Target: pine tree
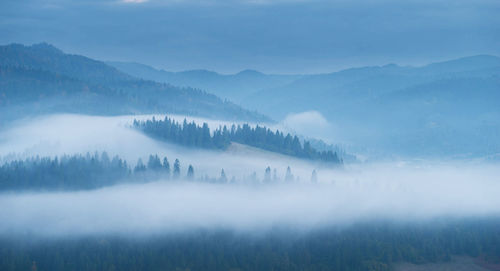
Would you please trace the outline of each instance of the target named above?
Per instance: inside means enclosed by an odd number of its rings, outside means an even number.
[[[134,173],[146,172],[146,168],[141,158],[139,158],[137,163],[134,169]]]
[[[294,177],[292,173],[291,174],[291,169],[288,165],[286,172],[285,179],[286,182],[292,182],[294,179]]]
[[[165,120],[156,120],[154,117],[152,120],[142,121],[134,120],[134,126],[139,129],[152,136],[169,141],[191,147],[198,147],[214,149],[225,149],[230,145],[232,141],[271,151],[302,158],[325,161],[338,164],[342,164],[342,160],[336,152],[328,151],[319,151],[313,148],[308,140],[301,142],[297,135],[284,134],[278,130],[273,131],[265,127],[257,126],[253,128],[248,124],[239,125],[237,126],[233,125],[230,130],[225,126],[221,126],[211,133],[210,129],[207,123],[203,123],[200,127],[194,122],[188,123],[185,118],[181,124],[165,116]]]
[[[270,183],[271,181],[271,168],[268,166],[265,170],[264,178],[264,182],[266,183]]]
[[[173,178],[177,180],[178,178],[179,180],[180,174],[180,163],[178,159],[177,158],[174,162],[173,177]]]
[[[163,172],[166,178],[168,179],[170,176],[170,165],[167,158],[168,157],[164,157],[162,166],[163,170]]]
[[[159,170],[163,167],[162,166],[160,159],[159,159],[158,155],[150,155],[149,158],[147,168],[150,170],[158,171]]]
[[[188,168],[187,174],[186,178],[187,176],[187,180],[193,180],[194,178],[194,169],[192,165],[190,164]]]
[[[318,179],[317,178],[317,174],[316,170],[313,170],[312,173],[311,178],[311,182],[313,183],[317,183]]]
[[[277,171],[275,167],[273,170],[273,181],[275,182],[279,181],[279,179],[277,175]]]
[[[228,179],[227,181],[227,177],[225,173],[224,169],[222,169],[221,172],[219,180],[219,182],[223,183],[227,183]]]

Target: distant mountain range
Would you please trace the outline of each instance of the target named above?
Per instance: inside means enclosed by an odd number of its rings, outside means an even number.
[[[286,85],[302,77],[301,75],[279,75],[273,74],[269,75],[253,70],[245,70],[235,74],[220,74],[216,72],[205,70],[191,70],[179,72],[172,72],[154,68],[143,64],[123,62],[105,62],[108,64],[126,73],[145,79],[172,84],[178,86],[200,88],[223,98],[226,98],[234,102],[239,103],[244,99],[250,95],[265,89],[274,88]]]
[[[53,46],[45,43],[28,46],[16,44],[0,46],[0,119],[7,120],[36,114],[67,112],[72,113],[103,114],[107,115],[145,113],[178,113],[225,119],[250,120],[269,120],[268,118],[255,112],[248,111],[230,102],[222,100],[216,96],[201,90],[187,87],[179,87],[140,78],[124,73],[105,63],[82,56],[66,54]]]
[[[482,55],[464,58],[418,67],[403,67],[395,65],[350,69],[334,73],[306,76],[286,85],[277,88],[264,90],[251,95],[243,105],[260,111],[278,119],[291,112],[314,110],[319,111],[340,129],[336,132],[346,140],[359,145],[371,146],[380,149],[388,150],[392,153],[409,153],[413,155],[455,155],[472,156],[500,152],[500,57]]]
[[[0,46],[0,120],[13,119],[28,115],[62,112],[111,115],[142,113],[174,113],[195,115],[213,118],[255,121],[269,121],[261,112],[279,121],[289,114],[313,110],[319,112],[332,124],[327,133],[332,135],[330,141],[355,146],[363,146],[363,151],[372,150],[402,155],[492,156],[500,153],[500,57],[481,55],[468,57],[417,67],[391,65],[354,68],[331,73],[306,75],[274,75],[248,70],[235,74],[226,75],[204,70],[173,72],[155,69],[144,64],[116,62],[102,62],[82,56],[66,54],[51,45],[43,43],[30,46],[15,44]]]
[[[314,110],[319,112],[334,124],[335,140],[371,148],[387,150],[392,153],[431,155],[461,155],[465,156],[500,153],[500,58],[495,56],[479,55],[416,67],[391,65],[354,68],[331,73],[307,75],[268,75],[253,71],[246,71],[232,75],[223,75],[208,71],[165,72],[142,65],[122,63],[112,63],[116,68],[140,77],[181,85],[189,85],[208,90],[221,96],[233,100],[244,107],[254,109],[278,120],[284,118],[288,114]]]

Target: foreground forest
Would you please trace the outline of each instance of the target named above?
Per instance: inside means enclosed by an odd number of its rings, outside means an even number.
[[[232,270],[331,270],[342,271],[371,270],[375,271],[392,270],[399,263],[446,263],[458,255],[471,257],[492,266],[500,265],[500,230],[498,217],[475,215],[464,218],[450,216],[421,219],[393,218],[363,219],[356,222],[324,224],[304,228],[294,224],[275,224],[268,228],[241,228],[230,226],[204,227],[201,218],[195,228],[189,227],[173,229],[166,224],[164,230],[157,231],[143,230],[133,231],[126,227],[127,234],[112,229],[93,232],[94,227],[98,228],[107,223],[103,217],[93,226],[84,222],[71,226],[74,220],[66,218],[55,210],[53,214],[48,214],[47,220],[39,220],[35,217],[28,218],[33,225],[16,225],[17,218],[12,217],[12,226],[7,220],[0,224],[0,270]],[[192,165],[182,165],[179,160],[151,155],[143,162],[140,158],[134,166],[117,156],[110,157],[106,152],[90,154],[56,157],[36,157],[8,162],[0,166],[0,202],[13,208],[18,204],[10,200],[18,195],[33,196],[42,191],[41,197],[50,199],[53,192],[74,191],[60,194],[64,199],[88,191],[99,191],[105,187],[111,188],[115,185],[130,185],[130,191],[145,191],[139,186],[147,182],[184,183],[202,182],[228,194],[238,190],[226,190],[230,182],[222,169],[221,175],[208,178],[198,175]],[[267,167],[264,180],[236,180],[241,184],[263,184],[277,182],[285,186],[292,185],[293,176],[278,180],[271,176],[271,170]],[[84,217],[86,211],[75,202],[68,202],[68,207]],[[164,187],[158,186],[169,204],[190,204],[168,200],[172,195]],[[153,197],[149,208],[160,210],[165,207]],[[319,184],[312,178],[308,185],[317,186],[320,190],[329,189],[327,184]],[[332,183],[330,188],[348,193],[341,184]],[[137,214],[132,212],[127,216],[132,226]],[[121,200],[135,202],[133,198],[111,198],[111,202]],[[217,195],[204,195],[212,201],[220,200]],[[277,207],[270,203],[262,212]],[[52,215],[63,224],[54,224],[54,218],[48,218]],[[265,221],[257,221],[256,225],[266,225]],[[354,186],[354,190],[363,190],[362,186]],[[0,216],[5,218],[6,212],[0,210]],[[389,209],[397,209],[395,201]],[[198,191],[195,198],[200,198],[202,191]],[[68,223],[67,228],[57,228]],[[311,219],[304,213],[304,220]],[[194,215],[188,210],[187,217]],[[372,190],[381,188],[368,186]],[[85,229],[92,229],[86,234]],[[120,206],[127,208],[123,202]]]
[[[203,231],[161,236],[149,236],[138,238],[134,236],[99,236],[50,240],[34,238],[28,235],[21,241],[15,238],[4,237],[0,238],[0,269],[5,271],[24,270],[49,270],[57,271],[68,270],[260,270],[325,270],[348,271],[378,271],[393,270],[394,264],[400,262],[407,262],[419,264],[450,261],[452,255],[466,255],[472,257],[478,257],[492,264],[500,264],[500,231],[498,220],[480,218],[474,221],[453,220],[449,221],[437,220],[428,223],[401,223],[373,222],[361,223],[345,228],[328,228],[306,233],[279,227],[270,232],[250,235],[229,231]]]

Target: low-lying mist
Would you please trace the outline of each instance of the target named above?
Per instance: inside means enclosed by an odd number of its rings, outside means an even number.
[[[13,191],[0,193],[0,236],[31,234],[48,237],[105,234],[142,235],[158,233],[175,233],[203,229],[226,229],[245,232],[265,231],[277,227],[289,227],[307,231],[329,226],[343,226],[362,221],[381,220],[410,222],[415,221],[429,221],[434,218],[449,217],[470,218],[500,215],[500,167],[496,164],[483,164],[468,162],[421,161],[362,164],[347,164],[342,168],[334,168],[237,144],[224,151],[202,150],[177,146],[156,141],[131,128],[130,123],[135,118],[147,118],[151,116],[96,117],[67,115],[56,115],[23,122],[0,133],[0,155],[5,161],[39,155],[48,156],[103,151],[125,158],[132,167],[139,158],[146,159],[151,153],[169,157],[170,161],[180,158],[183,177],[188,164],[194,165],[195,181],[172,181],[161,179],[148,183],[119,185],[96,190],[73,192],[55,192]],[[267,166],[276,170],[278,178],[270,184],[249,183],[213,184],[199,181],[202,176],[218,177],[223,168],[228,178],[243,179],[254,172],[261,181]],[[289,165],[295,178],[287,184],[283,178]],[[311,183],[311,173],[315,169],[317,173],[317,183]]]
[[[130,165],[134,166],[139,158],[147,161],[149,154],[157,154],[161,157],[167,156],[171,161],[177,158],[182,162],[183,171],[187,169],[188,164],[192,164],[198,176],[206,174],[217,178],[223,168],[230,180],[233,176],[239,178],[247,177],[256,172],[258,178],[262,178],[265,168],[270,167],[277,170],[280,177],[284,177],[286,169],[289,165],[295,177],[304,180],[309,180],[314,169],[324,166],[312,162],[262,150],[239,144],[234,144],[226,151],[209,150],[184,147],[155,140],[130,127],[134,119],[150,119],[153,115],[106,117],[63,114],[47,116],[29,120],[22,121],[0,133],[0,159],[7,161],[14,159],[22,159],[37,156],[56,156],[76,154],[85,154],[86,152],[105,151],[112,155],[117,155],[127,160]],[[230,126],[232,123],[188,117],[188,121],[207,122],[212,129],[222,125]],[[183,122],[184,116],[172,116],[177,121]]]
[[[182,181],[175,182],[165,181],[134,185],[121,185],[97,190],[81,192],[51,192],[35,193],[31,192],[5,193],[0,196],[0,235],[31,234],[43,236],[74,236],[98,234],[114,234],[139,235],[158,233],[175,233],[201,229],[208,230],[225,229],[246,232],[263,231],[278,227],[287,227],[302,230],[312,230],[327,226],[342,226],[358,222],[374,220],[405,221],[426,221],[438,217],[469,218],[500,215],[500,183],[498,179],[499,169],[491,167],[478,167],[463,169],[448,167],[441,167],[421,169],[397,168],[393,170],[386,166],[374,166],[357,173],[346,173],[335,180],[312,184],[303,183],[256,185],[232,184],[212,184]]]

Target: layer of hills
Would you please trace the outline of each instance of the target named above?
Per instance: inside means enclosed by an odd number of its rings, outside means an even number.
[[[63,112],[108,115],[150,113],[177,113],[225,119],[252,120],[269,120],[262,115],[244,109],[228,101],[224,101],[216,96],[197,89],[186,87],[179,87],[164,83],[160,83],[126,74],[103,62],[78,55],[66,54],[58,49],[45,43],[28,46],[16,44],[0,46],[0,114],[2,121],[32,115]]]
[[[418,67],[390,65],[354,68],[331,73],[306,75],[269,75],[253,71],[245,71],[230,75],[224,75],[208,71],[167,72],[142,65],[126,63],[110,63],[119,69],[141,77],[181,85],[192,85],[233,101],[244,106],[266,114],[278,120],[284,118],[287,114],[314,110],[320,112],[336,128],[331,131],[334,141],[340,141],[357,146],[365,146],[369,149],[382,150],[392,153],[418,155],[457,155],[462,156],[493,155],[500,152],[500,57],[485,55],[478,55]]]
[[[169,72],[138,64],[97,61],[83,56],[67,54],[50,45],[42,43],[29,46],[15,44],[0,46],[0,123],[25,116],[59,112],[107,115],[152,113],[173,113],[195,115],[212,118],[257,121],[269,120],[261,112],[279,121],[288,114],[314,110],[320,112],[332,125],[326,133],[333,135],[328,140],[364,148],[352,149],[366,152],[371,151],[407,155],[496,156],[500,151],[500,57],[482,55],[463,58],[417,67],[392,65],[354,68],[331,73],[307,75],[270,75],[248,70],[230,76],[202,70],[179,72]],[[248,111],[233,102],[256,111]]]
[[[253,70],[245,70],[235,74],[222,74],[207,70],[191,70],[179,72],[174,72],[157,69],[143,64],[124,62],[106,62],[110,65],[126,73],[134,75],[141,78],[162,82],[167,82],[174,85],[187,87],[188,86],[203,89],[220,97],[226,98],[232,101],[239,103],[250,95],[260,90],[279,87],[290,83],[302,77],[301,75],[279,75],[273,74],[269,75]]]

